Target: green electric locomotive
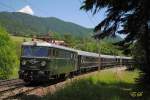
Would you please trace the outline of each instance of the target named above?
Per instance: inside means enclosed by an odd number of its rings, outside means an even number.
[[[53,44],[47,42],[39,41],[33,41],[29,42],[25,42],[22,44],[22,48],[20,64],[19,78],[22,79],[27,82],[36,81],[41,81],[55,78],[64,77],[75,72],[77,70],[77,54],[76,50],[69,48]]]

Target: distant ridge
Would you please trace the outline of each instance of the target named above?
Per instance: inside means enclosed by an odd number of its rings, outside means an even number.
[[[36,35],[34,34],[40,35],[45,34],[49,32],[53,32],[61,34],[64,34],[69,33],[75,36],[86,36],[92,34],[92,29],[83,27],[83,26],[78,25],[70,22],[66,22],[57,18],[53,17],[39,17],[22,13],[18,12],[1,12],[0,15],[0,25],[1,25],[7,29],[9,33],[13,34],[14,35],[27,36],[32,35]]]

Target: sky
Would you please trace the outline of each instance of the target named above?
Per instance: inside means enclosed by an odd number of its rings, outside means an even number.
[[[101,21],[105,18],[105,10],[101,10],[100,12],[93,16],[91,12],[87,12],[87,14],[85,11],[81,10],[80,9],[83,0],[0,0],[0,13],[1,11],[18,12],[27,12],[32,15],[43,17],[55,17],[63,20],[68,22],[72,22],[80,25],[85,27],[92,28],[94,27]]]

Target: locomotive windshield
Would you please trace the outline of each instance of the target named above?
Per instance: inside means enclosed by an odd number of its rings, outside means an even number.
[[[32,46],[23,46],[22,49],[22,56],[29,57],[48,57],[48,47]]]

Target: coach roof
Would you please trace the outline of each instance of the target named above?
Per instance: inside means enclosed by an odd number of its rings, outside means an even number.
[[[89,52],[79,50],[75,50],[78,52],[78,55],[86,56],[95,57],[99,57],[99,54],[95,53]]]

